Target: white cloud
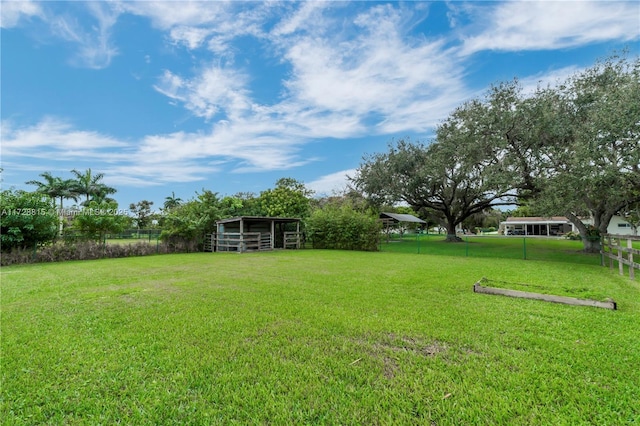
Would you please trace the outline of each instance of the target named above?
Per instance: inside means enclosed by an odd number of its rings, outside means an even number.
[[[96,132],[77,130],[69,123],[53,118],[46,118],[36,125],[16,128],[9,120],[2,120],[2,150],[4,155],[40,158],[51,158],[52,153],[57,156],[72,157],[91,157],[100,158],[110,154],[105,151],[114,148],[128,148],[127,143],[108,136],[102,135]]]
[[[316,196],[329,196],[334,194],[343,192],[348,186],[348,177],[353,177],[356,173],[356,169],[348,169],[326,175],[308,183],[304,186],[314,191]]]
[[[406,26],[412,17],[409,13],[386,5],[372,8],[353,19],[359,34],[356,38],[347,40],[329,36],[319,37],[315,34],[292,38],[286,49],[285,57],[293,66],[292,77],[284,82],[292,101],[319,111],[326,111],[353,114],[367,124],[368,130],[382,135],[399,129],[421,131],[428,129],[444,114],[451,110],[465,96],[460,67],[453,56],[446,51],[442,40],[412,39],[406,35]],[[285,41],[279,41],[280,45],[286,45]]]
[[[493,8],[484,3],[479,6],[465,8],[481,29],[477,34],[465,36],[462,54],[469,54],[484,50],[519,51],[565,48],[585,45],[590,43],[614,40],[630,41],[640,38],[640,2],[601,1],[528,1],[498,3]],[[477,31],[477,26],[471,26],[468,30]]]
[[[281,19],[271,32],[271,37],[279,37],[291,34],[301,29],[308,33],[313,32],[313,27],[316,26],[322,29],[322,24],[324,21],[321,14],[322,10],[331,6],[331,2],[326,2],[322,1],[316,2],[304,2],[299,9],[294,10],[293,12]]]
[[[387,6],[369,8],[355,18],[344,33],[338,34],[333,31],[337,25],[331,17],[325,17],[321,12],[330,9],[329,4],[303,3],[298,10],[281,21],[267,37],[271,45],[293,67],[290,77],[282,82],[284,91],[280,100],[270,105],[259,104],[251,98],[249,75],[227,62],[224,66],[218,62],[198,70],[191,76],[183,76],[166,69],[155,87],[157,91],[180,103],[196,116],[214,122],[210,132],[195,134],[177,133],[146,138],[140,150],[144,158],[160,158],[167,157],[192,160],[199,156],[231,159],[235,172],[265,170],[282,170],[317,161],[313,158],[300,159],[299,154],[302,145],[318,139],[358,137],[367,134],[392,134],[410,131],[428,131],[464,98],[466,93],[455,57],[446,52],[440,40],[413,39],[406,35],[407,27],[414,24],[415,18],[410,12]],[[205,37],[197,30],[192,46],[200,45]],[[160,22],[167,26],[195,18],[190,12],[187,19]],[[347,33],[356,34],[355,40]]]
[[[260,37],[263,32],[261,27],[264,22],[265,16],[272,12],[272,2],[253,2],[250,7],[246,7],[246,3],[230,1],[186,2],[157,2],[138,1],[121,3],[122,9],[130,13],[149,18],[153,26],[167,32],[169,39],[173,44],[180,45],[192,50],[205,46],[214,52],[220,54],[231,54],[229,42],[238,36],[249,35]]]
[[[24,0],[26,1],[3,1],[0,5],[0,28],[11,28],[17,26],[22,18],[28,19],[35,16],[42,17],[43,13],[39,4],[32,1]]]
[[[76,129],[68,123],[54,118],[47,118],[34,125],[17,127],[7,120],[2,122],[2,158],[29,158],[31,162],[46,161],[50,170],[58,164],[79,164],[90,163],[90,167],[108,172],[112,183],[141,186],[197,181],[223,170],[227,172],[238,172],[284,170],[303,165],[314,159],[300,159],[299,154],[300,145],[295,139],[264,133],[264,128],[254,123],[232,125],[227,122],[218,123],[207,132],[190,133],[186,132],[147,136],[139,140],[126,142],[97,132]]]
[[[50,8],[47,13],[46,19],[54,35],[77,46],[76,52],[70,63],[76,66],[97,69],[102,69],[109,66],[113,58],[118,54],[118,50],[113,44],[111,38],[111,29],[115,25],[120,14],[120,10],[108,3],[100,2],[89,2],[82,4],[94,20],[94,24],[87,26],[82,26],[76,17],[68,13],[54,14]]]
[[[166,70],[159,82],[155,87],[159,92],[175,100],[183,102],[185,107],[197,116],[209,119],[222,110],[229,117],[238,117],[252,107],[248,98],[248,91],[244,88],[247,78],[242,72],[214,65],[201,70],[197,76],[190,80],[184,79]]]

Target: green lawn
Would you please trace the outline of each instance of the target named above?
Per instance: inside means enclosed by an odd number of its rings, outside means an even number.
[[[547,261],[381,252],[375,253],[303,250],[247,254],[188,254],[6,267],[1,270],[1,417],[4,424],[426,424],[448,425],[543,424],[640,424],[640,285],[603,267],[558,259]],[[572,306],[472,293],[472,284],[482,277],[497,281],[532,284],[550,293],[612,297],[618,304],[618,311]]]
[[[600,264],[600,254],[585,255],[582,251],[583,247],[582,241],[574,241],[558,238],[506,236],[462,236],[463,242],[454,244],[444,241],[445,235],[426,235],[406,234],[401,238],[397,235],[388,242],[384,239],[381,247],[382,251],[391,252],[457,256],[471,257],[542,260],[590,264],[595,265]]]
[[[107,239],[104,241],[108,244],[132,244],[143,243],[156,244],[160,242],[155,236],[150,239],[147,237],[142,237],[140,238],[127,238]]]

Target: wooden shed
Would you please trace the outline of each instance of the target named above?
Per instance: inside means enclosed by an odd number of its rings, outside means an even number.
[[[207,236],[205,247],[209,251],[231,251],[238,252],[257,251],[279,249],[299,249],[302,245],[302,236],[300,230],[300,218],[267,217],[243,216],[216,221],[216,232]]]

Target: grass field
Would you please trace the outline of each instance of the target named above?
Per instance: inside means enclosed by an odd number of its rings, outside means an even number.
[[[511,259],[382,252],[374,253],[302,250],[237,255],[204,253],[4,267],[1,273],[2,387],[0,416],[4,424],[432,424],[442,425],[551,424],[640,424],[640,285],[605,268],[564,259],[526,261]],[[619,311],[572,306],[472,293],[472,284],[482,277],[498,281],[530,284],[550,293],[612,298],[618,303]]]
[[[159,238],[153,237],[151,239],[147,238],[127,238],[107,239],[104,241],[108,244],[128,244],[147,243],[155,245],[159,242]]]
[[[596,254],[586,255],[582,252],[583,245],[581,241],[574,241],[558,238],[505,236],[462,236],[463,242],[458,244],[445,243],[443,235],[426,235],[406,234],[401,238],[396,236],[388,243],[384,240],[381,247],[382,251],[388,252],[409,253],[489,258],[542,260],[590,264],[595,265],[600,264],[600,256]]]

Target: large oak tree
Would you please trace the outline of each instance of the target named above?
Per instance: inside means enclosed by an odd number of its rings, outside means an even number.
[[[542,159],[547,175],[541,186],[542,191],[535,203],[539,210],[566,215],[580,231],[586,251],[599,251],[599,234],[604,234],[613,215],[628,208],[640,200],[640,58],[630,61],[623,57],[612,57],[573,76],[557,87],[538,91],[535,97],[538,102],[551,106],[553,125],[546,128],[554,141],[544,146]],[[588,216],[593,224],[591,228],[584,224],[582,216]]]

